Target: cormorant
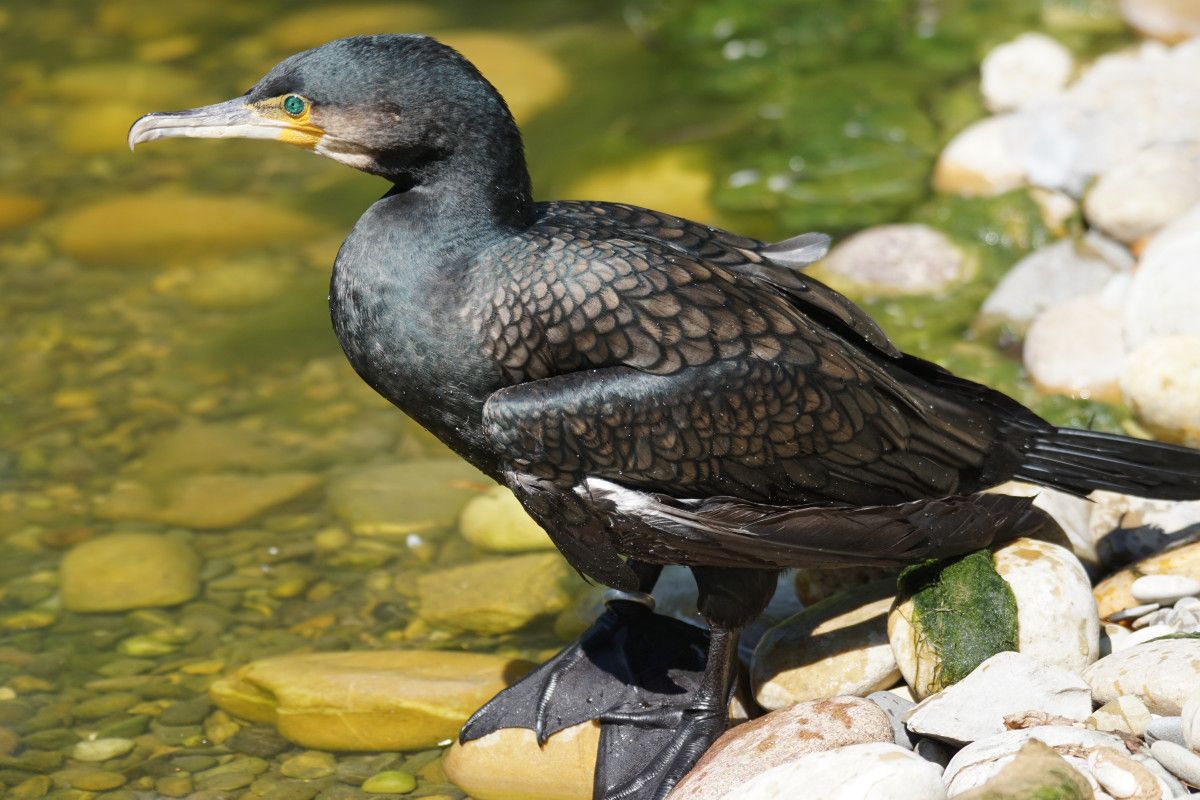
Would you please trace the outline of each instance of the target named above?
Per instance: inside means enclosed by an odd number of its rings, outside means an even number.
[[[1200,451],[1111,435],[1053,427],[1011,399],[897,350],[878,326],[848,300],[797,269],[825,254],[828,238],[813,233],[772,245],[643,208],[603,202],[534,202],[518,129],[498,92],[459,53],[423,35],[378,35],[341,39],[283,60],[241,97],[195,110],[145,115],[130,129],[129,145],[172,136],[265,138],[286,141],[390,181],[394,187],[361,217],[335,259],[329,301],[336,335],[361,378],[480,469],[510,487],[576,570],[619,591],[608,611],[579,642],[479,711],[462,731],[464,740],[513,724],[535,728],[539,738],[589,717],[604,722],[595,794],[607,798],[663,798],[725,727],[739,629],[764,609],[781,569],[803,565],[902,564],[969,552],[1015,534],[1030,501],[980,492],[1014,477],[1081,495],[1100,488],[1171,500],[1200,498]],[[691,566],[710,633],[704,666],[704,636],[643,607],[663,563]]]

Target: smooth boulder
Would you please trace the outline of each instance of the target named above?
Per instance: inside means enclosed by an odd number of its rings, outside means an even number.
[[[593,778],[600,735],[600,724],[593,721],[579,724],[551,735],[543,746],[539,746],[533,731],[522,728],[501,729],[478,739],[462,744],[455,741],[445,755],[442,765],[448,779],[476,800],[591,800]]]
[[[1200,682],[1200,635],[1177,634],[1122,649],[1098,661],[1086,670],[1083,677],[1090,684],[1095,702],[1106,703],[1123,695],[1135,695],[1155,714],[1178,716]]]
[[[456,736],[461,725],[477,708],[531,669],[532,663],[494,655],[418,650],[410,651],[356,651],[292,654],[255,661],[211,685],[210,698],[225,711],[251,721],[275,725],[281,735],[300,746],[327,751],[389,751],[425,749]]]

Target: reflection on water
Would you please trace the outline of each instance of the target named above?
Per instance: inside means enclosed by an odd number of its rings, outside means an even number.
[[[990,281],[1043,234],[1026,199],[926,202],[925,178],[934,146],[977,110],[959,88],[929,109],[930,73],[947,86],[967,78],[960,61],[913,73],[913,88],[864,110],[856,97],[894,90],[902,81],[859,69],[829,85],[840,60],[866,57],[844,49],[764,65],[805,71],[777,84],[725,71],[722,86],[682,54],[703,21],[662,11],[672,5],[587,3],[314,5],[146,0],[43,4],[18,0],[0,10],[0,46],[6,139],[0,159],[0,778],[18,796],[169,796],[358,797],[363,780],[388,771],[414,776],[418,794],[462,797],[441,772],[437,748],[447,725],[408,721],[410,754],[331,756],[293,747],[264,724],[249,724],[211,706],[208,686],[253,659],[302,650],[445,649],[537,659],[576,634],[595,611],[596,593],[571,574],[506,498],[364,386],[345,364],[329,327],[325,303],[329,266],[345,231],[384,187],[381,182],[286,147],[260,142],[162,142],[128,153],[127,125],[146,111],[189,107],[239,94],[278,58],[337,36],[377,30],[429,30],[462,49],[500,86],[523,124],[538,195],[629,200],[775,237],[818,223],[853,228],[858,203],[873,221],[911,212],[973,239],[984,265],[977,280],[939,303],[914,298],[871,306],[906,346],[1035,399],[999,350],[960,339]],[[778,153],[737,135],[774,114],[782,88],[823,98],[805,124],[776,128]],[[865,114],[866,122],[915,132],[910,151],[838,149],[848,123]],[[823,164],[815,183],[757,183],[773,163],[803,156]],[[741,52],[708,44],[715,59],[754,56],[753,36]],[[395,776],[375,787],[396,794],[414,788]],[[1055,406],[1062,420],[1097,407]],[[474,515],[459,535],[459,511],[471,501]],[[386,719],[374,734],[397,748]]]

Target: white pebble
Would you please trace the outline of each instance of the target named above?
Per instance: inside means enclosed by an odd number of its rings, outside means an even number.
[[[1184,745],[1182,718],[1178,716],[1162,716],[1152,719],[1146,728],[1146,738],[1149,743],[1156,741],[1166,741],[1181,745]]]
[[[1103,761],[1097,751],[1088,755],[1088,763],[1092,774],[1103,789],[1114,798],[1127,798],[1133,796],[1138,790],[1138,782],[1135,776],[1110,762]]]
[[[100,762],[126,754],[134,748],[135,744],[132,740],[121,738],[103,738],[99,739],[80,741],[73,747],[72,756],[75,760],[90,762]]]
[[[1200,755],[1172,742],[1166,741],[1156,741],[1151,746],[1151,753],[1158,762],[1174,775],[1186,783],[1196,786],[1200,786]]]
[[[1200,580],[1183,575],[1145,575],[1135,580],[1130,589],[1132,596],[1137,600],[1144,603],[1156,603],[1170,605],[1183,598],[1200,595]]]
[[[1176,633],[1175,629],[1162,624],[1148,626],[1135,631],[1120,641],[1113,641],[1113,651],[1118,652],[1145,643],[1158,638]]]
[[[1114,622],[1118,622],[1132,619],[1136,619],[1155,611],[1159,610],[1162,606],[1158,603],[1148,603],[1124,609],[1109,616],[1107,621]]]

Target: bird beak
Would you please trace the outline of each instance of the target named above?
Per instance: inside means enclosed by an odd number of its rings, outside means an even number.
[[[138,119],[129,130],[128,141],[131,151],[138,144],[164,138],[181,137],[204,138],[247,138],[277,140],[313,149],[321,138],[324,132],[306,119],[296,120],[270,113],[273,109],[265,108],[249,103],[242,97],[219,103],[183,111],[150,113]]]

